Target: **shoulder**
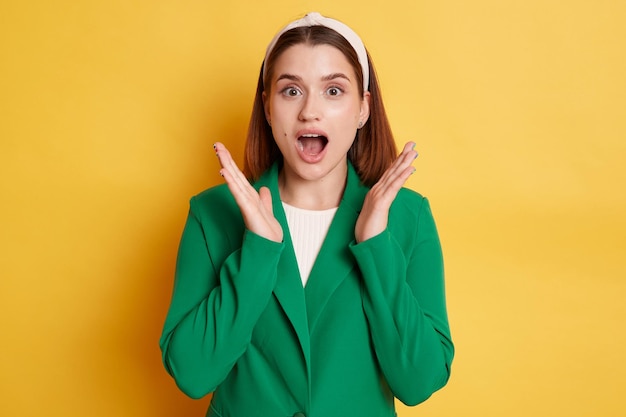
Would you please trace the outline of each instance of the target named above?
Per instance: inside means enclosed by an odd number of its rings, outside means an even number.
[[[232,199],[231,194],[226,184],[224,183],[209,188],[204,190],[192,197],[192,201],[193,200],[200,203],[205,203],[208,201],[231,199]]]
[[[417,218],[424,204],[428,204],[426,199],[422,194],[407,188],[401,188],[392,205],[390,211],[390,216],[398,215],[405,218],[408,216]]]
[[[413,244],[415,236],[419,235],[424,226],[432,223],[433,219],[428,199],[421,194],[412,190],[403,187],[399,192],[390,209],[388,226],[391,233],[395,235],[400,241],[404,241],[406,245],[410,246]]]
[[[232,220],[233,216],[240,217],[240,212],[232,195],[226,184],[221,184],[207,189],[197,194],[190,199],[190,210],[201,222],[208,221],[225,221]]]

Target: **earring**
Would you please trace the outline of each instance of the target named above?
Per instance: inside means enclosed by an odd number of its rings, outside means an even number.
[[[363,127],[363,122],[361,121],[359,121],[358,127],[359,129]]]

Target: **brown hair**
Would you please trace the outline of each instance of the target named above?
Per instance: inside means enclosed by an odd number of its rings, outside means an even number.
[[[356,52],[345,38],[332,29],[322,26],[293,28],[281,35],[264,64],[266,68],[265,80],[263,77],[263,66],[260,72],[244,153],[244,174],[251,180],[255,180],[275,162],[282,160],[282,156],[273,138],[271,127],[266,120],[262,96],[266,84],[270,90],[274,67],[277,58],[287,49],[297,44],[318,45],[324,44],[333,46],[342,52],[354,69],[361,98],[363,97],[363,74]],[[354,141],[348,152],[347,156],[354,166],[362,182],[369,186],[375,184],[397,156],[395,143],[385,111],[374,67],[368,53],[368,61],[370,76],[369,84],[370,100],[370,117],[363,127],[358,130]]]

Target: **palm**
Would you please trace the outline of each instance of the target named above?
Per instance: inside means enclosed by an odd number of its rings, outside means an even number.
[[[371,189],[366,196],[361,212],[357,220],[355,228],[355,238],[358,244],[383,232],[387,226],[389,210],[391,205],[397,194],[408,178],[415,171],[411,164],[417,156],[417,152],[413,151],[414,143],[410,142],[405,145],[403,150],[396,160],[385,172],[380,179]]]
[[[263,187],[257,192],[248,181],[233,160],[231,155],[224,145],[220,143],[216,143],[214,147],[220,162],[221,168],[220,173],[224,178],[237,204],[240,209],[247,229],[256,234],[269,240],[277,242],[281,242],[283,238],[283,231],[281,226],[273,215],[272,198],[269,188]]]

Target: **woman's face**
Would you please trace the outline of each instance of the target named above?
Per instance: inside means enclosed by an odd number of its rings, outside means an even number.
[[[337,179],[343,186],[347,167],[347,153],[353,143],[359,123],[365,123],[369,115],[369,92],[364,93],[364,98],[360,98],[358,82],[353,68],[341,51],[330,45],[309,46],[303,43],[287,48],[276,60],[269,90],[263,93],[263,97],[266,116],[271,125],[274,139],[284,158],[284,173],[286,180],[294,176],[301,180],[311,181]]]

